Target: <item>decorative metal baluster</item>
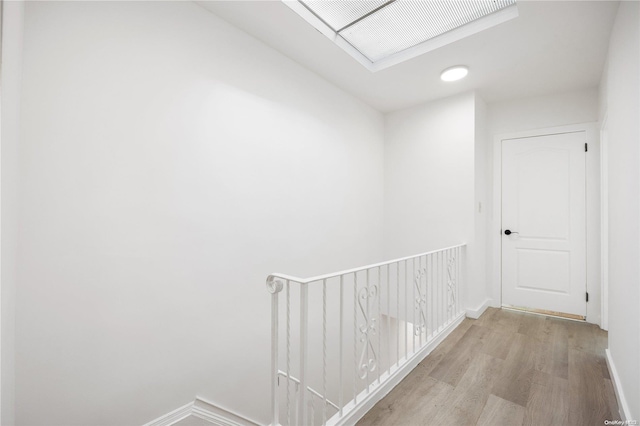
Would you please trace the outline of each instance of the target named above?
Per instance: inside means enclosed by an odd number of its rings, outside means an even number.
[[[300,387],[299,383],[296,383],[295,390],[295,401],[297,402],[299,397],[299,391]],[[300,409],[300,405],[297,403],[295,405],[295,416],[294,418],[298,419],[299,417]]]
[[[279,319],[279,294],[282,289],[282,282],[270,276],[267,280],[267,288],[271,295],[272,304],[271,311],[271,326],[272,324],[271,337],[272,340],[271,345],[272,350],[271,357],[271,402],[272,420],[274,425],[279,424],[279,416],[278,361],[279,335],[278,337]]]
[[[419,339],[420,347],[422,347],[423,343],[422,335],[425,330],[426,324],[426,293],[423,295],[422,288],[422,278],[426,275],[426,271],[422,266],[422,257],[418,257],[418,268],[415,273],[414,284],[415,282],[414,291],[414,296],[417,289],[418,296],[413,298],[415,302],[414,317],[416,310],[418,314],[414,326],[414,352],[416,351],[415,342],[415,336],[419,334]]]
[[[323,425],[326,425],[327,413],[326,414],[327,406],[327,290],[326,279],[323,279],[322,287],[323,291],[323,352],[322,356],[323,360],[323,396],[322,417]]]
[[[371,300],[378,296],[378,285],[370,285],[369,275],[367,272],[367,285],[357,291],[357,304],[363,318],[363,322],[358,328],[362,345],[360,353],[359,362],[357,365],[356,374],[363,380],[365,380],[367,391],[370,391],[370,385],[373,379],[370,377],[370,373],[374,372],[378,366],[378,360],[376,351],[373,344],[372,336],[377,334],[377,319],[371,315]]]
[[[433,269],[433,257],[430,253],[428,256],[429,274],[429,316],[431,320],[430,325],[430,339],[433,339],[434,335],[434,311],[433,306],[434,308],[433,293],[434,282]]]
[[[357,288],[357,271],[352,275],[354,275],[354,297],[353,301],[354,305],[353,307],[354,319],[354,332],[353,336],[354,346],[353,356],[354,362],[354,403],[357,403],[357,386],[358,368],[357,345],[358,338],[357,337],[357,331],[358,327],[357,318],[357,305],[358,301]]]
[[[449,251],[448,280],[448,310],[449,322],[453,319],[456,301],[455,287],[456,283],[455,275],[456,265],[456,258],[454,254],[454,249],[450,250]]]
[[[290,390],[290,384],[291,378],[290,374],[291,370],[291,314],[290,291],[290,282],[288,279],[286,283],[287,315],[286,313],[287,329],[287,335],[286,339],[287,351],[286,369],[287,381],[286,387],[287,397],[286,405],[287,411],[287,425],[290,426],[291,424],[291,405],[290,401],[291,397]]]
[[[368,330],[368,322],[370,317],[369,308],[369,300],[367,296],[365,310],[366,310],[365,319],[365,326]],[[366,339],[364,343],[366,350],[366,360],[369,360],[369,348],[368,341],[370,337],[367,333],[364,339]],[[366,282],[367,294],[368,296],[370,285],[369,269],[366,270]],[[370,390],[370,381],[367,372],[366,378],[367,392],[371,391]]]
[[[457,271],[458,275],[458,278],[456,286],[456,294],[459,295],[460,285],[460,281],[462,278],[462,261],[463,249],[462,247],[458,247],[458,261],[457,263],[458,267]],[[456,313],[457,315],[460,311],[460,301],[458,296],[456,299],[457,303],[456,309]]]
[[[302,390],[300,393],[299,402],[299,416],[298,421],[300,425],[303,425],[307,418],[306,393],[307,386],[306,381],[306,368],[307,360],[308,340],[307,342],[308,334],[308,284],[300,284],[300,316],[301,320],[300,337],[300,386]]]
[[[388,368],[390,373],[392,364],[391,357],[391,322],[390,317],[391,319],[390,306],[390,291],[391,293],[390,284],[390,264],[388,264],[386,268],[387,275],[386,280],[387,278],[387,341],[388,363]]]
[[[438,332],[443,324],[442,311],[442,292],[443,294],[442,287],[442,259],[441,252],[438,252],[438,304]]]
[[[343,388],[343,345],[343,331],[344,301],[344,285],[343,287],[344,276],[340,274],[340,295],[339,334],[339,405],[339,415],[342,416],[343,414],[344,403]]]
[[[382,334],[381,327],[382,329],[381,316],[381,297],[382,289],[381,272],[381,268],[382,267],[378,266],[378,280],[377,284],[379,291],[377,292],[378,306],[378,321],[377,323],[380,328],[378,335],[378,349],[377,353],[380,358],[382,357],[381,350],[381,340]],[[378,366],[377,370],[378,374],[378,385],[380,383],[381,359],[378,359]]]
[[[400,332],[399,328],[400,324],[400,263],[396,261],[396,288],[397,298],[396,303],[397,301],[396,320],[396,341],[397,339],[396,346],[397,353],[396,364],[399,368],[400,354]]]
[[[407,290],[408,270],[407,260],[404,261],[405,266],[404,287],[404,296],[405,310],[404,308],[405,315],[404,328],[403,326],[404,331],[405,341],[405,359],[409,358],[408,357],[408,337],[407,333],[408,311],[408,306],[407,302],[408,292]]]
[[[414,284],[412,287],[412,301],[414,301],[413,317],[412,334],[413,344],[412,348],[414,353],[416,349],[416,341],[417,325],[417,321],[416,312],[417,306],[415,306],[416,297],[415,292],[416,288],[415,287],[415,278],[413,278]],[[416,272],[415,263],[415,256],[412,260],[412,276],[415,277],[415,270]]]

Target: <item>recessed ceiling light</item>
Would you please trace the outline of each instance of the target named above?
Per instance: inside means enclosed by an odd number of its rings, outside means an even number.
[[[468,68],[465,66],[456,66],[445,69],[441,74],[441,79],[446,82],[450,82],[459,80],[467,76],[468,72]]]

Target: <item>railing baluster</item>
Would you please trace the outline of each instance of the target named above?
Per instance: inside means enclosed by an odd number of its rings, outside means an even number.
[[[279,417],[278,408],[279,402],[278,398],[279,394],[278,389],[278,346],[279,348],[278,339],[278,301],[279,293],[277,292],[273,292],[271,297],[272,301],[272,337],[271,371],[272,377],[272,385],[271,390],[272,394],[271,407],[273,424],[274,426],[279,424]]]
[[[412,260],[412,274],[411,278],[412,284],[412,294],[413,316],[413,324],[412,331],[413,347],[412,347],[414,354],[416,350],[416,338],[417,324],[416,311],[417,309],[415,289],[416,291],[416,278],[415,257]]]
[[[462,257],[462,247],[457,248],[458,252],[457,263],[458,267],[457,270],[458,274],[458,278],[456,282],[456,304],[457,302],[456,310],[456,314],[460,314],[460,302],[459,297],[460,281],[462,277],[462,271],[461,267]]]
[[[339,384],[339,413],[341,417],[343,414],[344,403],[343,388],[343,341],[343,327],[344,305],[344,276],[340,274],[340,297],[339,330]]]
[[[396,345],[397,354],[396,363],[397,367],[399,367],[400,357],[400,332],[399,328],[400,324],[400,262],[396,262],[396,293],[397,298],[396,323],[395,329],[396,339],[397,340]]]
[[[380,375],[382,362],[381,361],[382,356],[381,351],[382,330],[381,315],[381,300],[382,290],[381,271],[381,267],[378,267],[378,280],[377,285],[379,290],[376,292],[378,300],[378,311],[377,334],[378,345],[377,360],[377,366],[376,366],[378,374],[378,385],[380,382]]]
[[[308,402],[308,406],[309,420],[307,424],[309,425],[313,425],[315,421],[315,409],[314,400],[313,396],[311,396]]]
[[[460,315],[460,299],[461,285],[465,272],[463,262],[465,245],[460,245],[413,256],[309,279],[302,279],[280,274],[269,275],[267,283],[271,296],[271,392],[270,407],[272,416],[271,424],[284,426],[321,424],[325,426],[340,421],[354,409],[359,409],[368,397],[361,401],[362,395],[378,391],[384,380],[388,380],[393,364],[393,333],[395,333],[396,368],[402,368],[424,349]],[[345,393],[351,393],[344,385],[348,375],[348,344],[345,340],[348,334],[348,302],[345,304],[345,277],[353,276],[353,358],[354,372],[352,401],[345,401]],[[312,320],[316,315],[310,316],[310,307],[315,310],[322,303],[322,374],[321,393],[309,386],[312,377],[309,359],[316,363],[319,353],[310,358],[309,340],[318,341],[319,327]],[[333,280],[339,277],[339,337],[332,334],[329,323],[334,299],[329,300],[329,288]],[[334,364],[329,360],[331,339],[339,338],[338,347],[339,355],[337,376]],[[291,313],[293,292],[292,283],[299,285],[300,312]],[[337,404],[332,401],[329,394],[330,376],[339,379]],[[322,283],[322,302],[313,297],[310,301],[309,286]],[[299,350],[292,338],[292,321],[296,321],[295,328],[299,326]],[[395,319],[391,318],[391,296],[396,285]],[[383,293],[386,299],[386,332],[382,323]],[[404,357],[402,363],[400,327],[404,330]],[[299,362],[299,379],[293,376],[298,370],[292,363]],[[285,302],[281,301],[279,295],[284,286]],[[401,274],[404,274],[404,290],[401,289]],[[286,361],[286,372],[278,369]],[[283,376],[287,381],[284,390],[281,381]],[[286,401],[282,400],[282,392],[286,390]],[[395,265],[395,283],[393,277],[393,265]],[[281,411],[286,404],[286,415]],[[317,404],[323,405],[320,413]],[[286,323],[286,330],[279,329]],[[404,261],[404,272],[400,271]],[[413,335],[410,342],[409,333]]]
[[[327,407],[327,290],[326,279],[324,279],[322,286],[323,294],[322,298],[323,302],[323,352],[322,356],[323,362],[323,400],[322,413],[323,425],[326,425],[327,415],[326,411]]]
[[[357,331],[358,327],[357,320],[357,305],[358,301],[357,290],[357,271],[352,275],[354,275],[354,299],[353,303],[354,323],[354,332],[353,336],[354,340],[354,349],[353,353],[354,365],[354,399],[353,397],[354,403],[357,403],[357,378],[359,377],[358,370],[357,344]]]
[[[390,307],[390,265],[387,265],[386,269],[387,275],[387,317],[387,348],[388,356],[387,360],[389,372],[391,369],[392,364],[391,359],[391,324],[390,320],[391,316]]]
[[[453,266],[452,260],[453,262],[452,250],[447,250],[447,305],[448,319],[448,323],[450,323],[452,319],[453,307],[453,296],[452,292],[453,288]]]
[[[369,296],[370,292],[370,280],[369,273],[370,269],[366,269],[366,288],[367,294],[365,310],[365,319],[366,335],[365,339],[363,343],[365,346],[364,350],[365,354],[365,363],[366,367],[365,374],[366,374],[365,379],[368,393],[370,390],[370,384],[371,380],[369,374],[369,345],[370,333],[369,322],[371,317],[370,312],[370,300]]]
[[[298,401],[299,395],[300,386],[299,383],[296,383],[295,392],[295,401]],[[300,406],[297,402],[295,405],[295,417],[297,420],[300,412]]]
[[[405,318],[404,327],[405,345],[405,359],[408,359],[408,338],[407,331],[408,333],[407,326],[409,317],[408,316],[408,308],[407,301],[408,293],[407,288],[408,272],[408,262],[409,261],[405,260],[405,273],[404,286]]]
[[[423,345],[423,335],[425,326],[427,326],[423,324],[424,315],[423,317],[423,297],[422,286],[423,276],[422,257],[419,257],[419,283],[418,281],[419,287],[419,294],[420,298],[419,309],[419,319],[421,328],[420,329],[420,347],[424,346]]]
[[[306,375],[307,353],[308,345],[307,337],[308,317],[308,284],[300,284],[300,316],[301,320],[300,329],[300,384],[301,390],[299,398],[299,424],[303,425],[307,417],[306,396],[307,392]]]
[[[287,329],[287,335],[286,339],[287,351],[286,369],[287,379],[287,384],[286,388],[287,396],[286,406],[287,412],[287,425],[290,426],[291,424],[291,405],[290,401],[291,397],[290,391],[291,361],[291,319],[290,286],[290,282],[288,279],[286,283],[287,315],[286,313]]]
[[[438,307],[438,332],[443,323],[442,318],[442,259],[441,252],[438,252],[438,303],[437,301]]]
[[[433,336],[433,330],[432,307],[432,288],[433,282],[432,275],[431,256],[427,255],[425,260],[427,269],[427,321],[428,325],[427,330],[427,343],[431,340]]]

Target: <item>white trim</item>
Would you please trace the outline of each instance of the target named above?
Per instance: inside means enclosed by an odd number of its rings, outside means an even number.
[[[372,389],[368,394],[366,388],[357,398],[359,406],[353,410],[353,401],[349,402],[344,408],[345,415],[338,419],[339,413],[327,421],[327,426],[340,426],[356,424],[374,405],[382,399],[397,385],[422,361],[456,328],[460,325],[465,318],[465,314],[461,313],[447,326],[443,330],[435,339],[415,354],[401,367],[393,371],[386,377],[380,377],[385,382],[380,386]]]
[[[220,408],[212,403],[197,396],[192,406],[192,415],[196,417],[217,425],[228,426],[257,426],[259,423],[248,419],[232,411]]]
[[[193,401],[183,406],[143,425],[144,426],[170,426],[190,416],[192,411]]]
[[[609,349],[605,349],[607,367],[608,367],[611,379],[618,404],[619,409],[619,413],[622,421],[632,420],[631,413],[622,388],[620,382],[620,378],[619,376]]]
[[[486,300],[475,309],[471,309],[467,308],[466,311],[466,317],[468,318],[477,319],[485,312],[488,307],[492,306],[493,302],[493,300],[488,298]]]
[[[608,228],[608,140],[607,125],[608,117],[605,112],[600,129],[600,150],[601,200],[600,198],[601,206],[601,328],[608,331],[608,281],[609,257],[608,237],[609,233]]]
[[[324,22],[311,12],[297,0],[282,0],[283,3],[304,19],[308,23],[333,42],[371,72],[376,72],[434,50],[518,17],[518,11],[517,4],[513,4],[495,12],[480,18],[428,40],[374,62],[370,60],[337,33]]]
[[[502,306],[502,256],[501,252],[502,236],[501,232],[502,212],[502,193],[501,189],[502,179],[501,173],[502,155],[502,141],[506,140],[575,132],[585,132],[590,154],[587,158],[586,178],[587,186],[587,206],[589,206],[589,200],[597,199],[601,188],[588,184],[593,181],[593,175],[598,173],[597,169],[599,153],[599,141],[597,137],[597,122],[585,123],[537,129],[494,135],[493,150],[493,218],[490,229],[490,236],[494,258],[492,276],[492,289],[494,306]],[[590,249],[598,245],[594,239],[600,236],[599,226],[601,222],[592,223],[594,213],[599,215],[599,208],[596,213],[587,207],[587,290],[590,296],[590,301],[587,305],[586,321],[592,323],[600,325],[601,306],[594,306],[591,302],[600,300],[600,274],[594,274],[591,270],[600,266],[600,251],[598,248],[597,253]]]
[[[223,409],[210,402],[198,397],[194,401],[189,403],[154,420],[145,424],[144,426],[171,426],[191,416],[204,420],[212,424],[220,426],[256,426],[260,423],[255,422],[229,410]]]

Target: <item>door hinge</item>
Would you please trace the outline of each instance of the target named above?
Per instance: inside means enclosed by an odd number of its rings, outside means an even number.
[[[586,302],[589,302],[589,294],[590,293],[586,292]]]
[[[585,152],[588,152],[588,143],[585,143]]]

